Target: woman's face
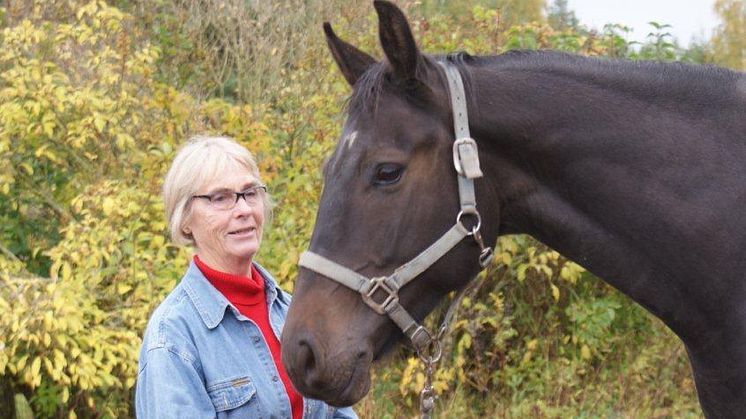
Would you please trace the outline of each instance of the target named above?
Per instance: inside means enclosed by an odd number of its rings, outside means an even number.
[[[184,228],[187,233],[191,233],[196,243],[196,252],[202,261],[214,269],[234,274],[245,275],[249,273],[251,260],[259,248],[261,240],[264,217],[264,199],[262,191],[257,191],[258,195],[253,199],[248,196],[244,199],[240,198],[231,209],[217,208],[215,204],[204,198],[192,198],[192,206],[191,213]],[[236,164],[229,167],[223,175],[218,177],[201,189],[194,195],[213,195],[221,191],[242,192],[260,183],[246,168]],[[229,202],[235,201],[234,193]]]

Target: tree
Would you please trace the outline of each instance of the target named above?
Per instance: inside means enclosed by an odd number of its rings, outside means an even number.
[[[714,56],[714,61],[718,64],[737,69],[746,69],[746,3],[742,0],[716,0],[714,10],[721,19],[721,23],[716,29],[712,40],[712,44]]]
[[[578,27],[579,21],[574,11],[569,9],[567,0],[554,0],[550,6],[548,6],[548,16],[547,14],[548,23],[554,28],[562,31],[570,29],[576,30]]]
[[[504,29],[514,25],[523,24],[531,22],[539,22],[543,21],[543,16],[544,0],[499,0],[497,7],[502,11],[501,15]]]

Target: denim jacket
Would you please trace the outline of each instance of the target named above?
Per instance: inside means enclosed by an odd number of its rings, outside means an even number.
[[[208,281],[193,261],[182,280],[154,312],[146,329],[141,350],[135,400],[137,418],[292,418],[291,407],[287,393],[261,332],[254,322],[244,316],[217,290]],[[279,338],[291,297],[279,288],[269,273],[255,263],[264,279],[270,323],[275,334]],[[351,408],[334,408],[318,400],[304,399],[303,419],[340,418],[358,418]]]

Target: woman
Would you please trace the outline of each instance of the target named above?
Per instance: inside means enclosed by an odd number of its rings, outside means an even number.
[[[320,401],[302,398],[294,389],[281,363],[279,338],[290,300],[290,296],[279,289],[271,275],[252,259],[260,247],[264,223],[270,214],[271,202],[261,181],[256,163],[249,151],[231,139],[219,137],[199,137],[191,140],[178,153],[166,177],[163,188],[164,203],[172,238],[176,243],[190,245],[194,248],[193,260],[180,282],[154,312],[146,329],[140,356],[136,395],[136,411],[139,418],[191,418],[195,417],[246,418],[356,418],[351,408],[336,409]]]

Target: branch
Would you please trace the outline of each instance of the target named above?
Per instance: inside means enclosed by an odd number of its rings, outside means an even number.
[[[0,244],[0,252],[10,259],[17,262],[22,262],[18,257],[1,243]]]
[[[40,193],[37,191],[35,191],[35,195],[40,198],[42,202],[46,204],[56,212],[60,217],[63,224],[69,222],[74,218],[72,214],[49,196],[49,194],[44,193]]]

